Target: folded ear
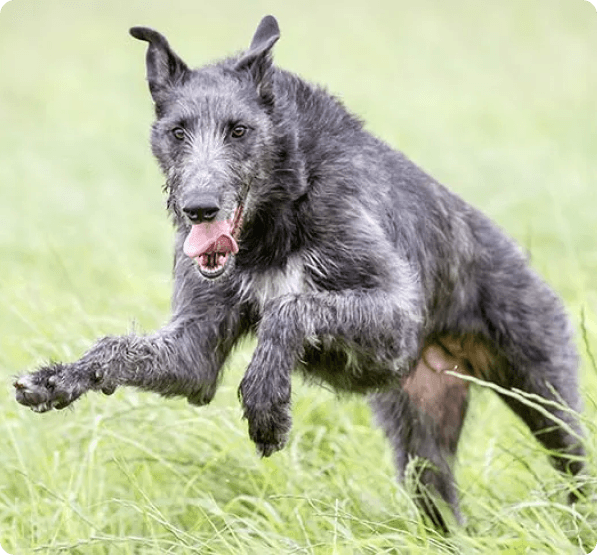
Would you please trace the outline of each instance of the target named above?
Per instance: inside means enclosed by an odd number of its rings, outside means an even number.
[[[255,33],[249,48],[240,58],[236,64],[235,69],[238,71],[249,71],[257,88],[259,94],[266,103],[273,103],[273,94],[271,78],[272,59],[271,52],[273,46],[280,37],[280,30],[276,19],[269,14],[262,19]]]
[[[144,27],[134,27],[129,30],[131,35],[137,39],[147,41],[149,44],[146,56],[146,69],[150,92],[155,102],[158,103],[163,97],[164,91],[171,87],[184,81],[188,70],[187,66],[173,51],[170,47],[165,37],[158,32],[152,29]]]

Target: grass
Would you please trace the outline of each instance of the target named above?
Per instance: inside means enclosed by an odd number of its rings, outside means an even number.
[[[595,438],[597,370],[597,246],[595,240],[597,134],[594,124],[596,90],[597,12],[587,1],[569,0],[411,2],[382,0],[279,3],[270,0],[77,2],[13,0],[0,11],[0,430],[0,543],[8,553],[169,554],[587,553],[597,545]],[[236,352],[214,404],[202,409],[127,389],[108,398],[89,394],[71,410],[39,416],[14,403],[11,378],[49,358],[75,359],[100,335],[126,332],[134,319],[139,329],[153,330],[168,319],[172,235],[159,190],[162,180],[150,155],[147,138],[152,109],[144,81],[144,46],[126,36],[128,26],[145,23],[165,32],[181,56],[196,66],[247,45],[261,15],[276,13],[284,36],[276,47],[276,62],[328,87],[365,119],[370,129],[400,149],[459,194],[492,216],[530,252],[533,264],[563,296],[577,328],[583,359],[581,373],[588,455],[587,497],[572,507],[564,503],[567,482],[551,469],[544,452],[490,390],[475,389],[456,468],[467,525],[444,539],[426,526],[405,490],[395,482],[391,456],[362,399],[338,399],[326,391],[294,383],[294,428],[287,449],[268,460],[257,459],[241,418],[235,391],[251,354],[251,343]]]

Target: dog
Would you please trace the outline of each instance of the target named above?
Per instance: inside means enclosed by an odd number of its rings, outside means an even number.
[[[89,390],[111,393],[119,386],[132,386],[166,396],[185,396],[192,405],[207,405],[215,395],[223,364],[238,341],[249,334],[257,335],[257,346],[238,389],[249,434],[262,457],[282,449],[291,428],[291,373],[297,369],[309,381],[328,385],[340,392],[367,394],[379,422],[393,447],[400,477],[411,460],[420,470],[416,498],[433,524],[446,531],[448,522],[441,507],[446,502],[460,521],[457,492],[451,468],[465,416],[470,376],[554,401],[537,410],[517,397],[502,394],[503,399],[550,452],[556,469],[576,475],[583,467],[582,431],[576,413],[580,408],[577,380],[578,355],[572,339],[573,329],[559,298],[529,266],[523,251],[483,214],[453,194],[400,153],[362,128],[363,124],[329,93],[272,64],[272,50],[280,35],[277,19],[267,15],[260,23],[247,51],[193,71],[173,50],[164,36],[148,27],[133,27],[132,36],[148,43],[145,68],[156,116],[151,133],[152,150],[166,178],[167,207],[176,228],[172,318],[161,330],[151,334],[101,338],[75,363],[51,363],[15,381],[16,400],[38,412],[64,408]]]

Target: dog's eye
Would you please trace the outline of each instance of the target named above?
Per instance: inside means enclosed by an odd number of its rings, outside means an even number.
[[[246,134],[247,130],[247,127],[243,125],[236,125],[231,131],[231,137],[237,139],[242,137]]]
[[[171,130],[171,133],[175,139],[180,140],[178,141],[184,140],[185,136],[185,132],[183,128],[179,127],[176,127]]]

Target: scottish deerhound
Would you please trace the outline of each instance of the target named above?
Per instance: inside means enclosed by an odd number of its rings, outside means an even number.
[[[333,96],[272,64],[271,49],[280,36],[277,21],[269,15],[262,20],[247,51],[198,70],[190,70],[161,34],[148,28],[132,27],[132,37],[149,42],[145,69],[157,116],[151,132],[152,149],[166,177],[167,205],[176,226],[172,319],[155,334],[101,338],[78,362],[50,364],[15,381],[17,401],[39,412],[64,408],[90,389],[110,394],[119,386],[133,386],[168,396],[185,396],[194,406],[208,404],[215,394],[223,364],[240,338],[255,332],[258,344],[238,390],[251,437],[263,457],[283,448],[290,430],[291,372],[297,368],[308,380],[329,384],[338,391],[366,393],[393,447],[401,477],[409,460],[422,462],[417,497],[433,522],[444,529],[447,524],[436,499],[447,501],[458,518],[457,493],[451,469],[467,406],[468,375],[541,396],[578,410],[577,373],[578,360],[571,325],[556,294],[529,267],[521,250],[489,219],[443,187],[404,156],[373,136]],[[502,398],[549,450],[556,468],[576,474],[582,467],[581,429],[572,412],[548,403],[541,412],[510,396]]]

